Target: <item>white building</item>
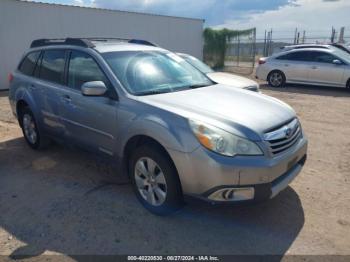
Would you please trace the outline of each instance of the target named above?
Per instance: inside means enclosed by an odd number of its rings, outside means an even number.
[[[202,33],[204,20],[199,19],[185,18],[130,12],[111,10],[42,3],[29,2],[17,0],[0,0],[0,89],[8,89],[7,75],[15,69],[22,55],[29,47],[32,40],[42,38],[90,37],[111,37],[134,38],[148,40],[155,43],[164,48],[177,52],[182,52],[191,54],[202,59],[202,52],[203,44]]]

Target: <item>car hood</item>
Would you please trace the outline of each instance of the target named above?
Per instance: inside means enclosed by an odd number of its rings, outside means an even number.
[[[222,84],[232,86],[239,88],[245,88],[249,86],[256,86],[257,84],[256,82],[247,78],[232,74],[228,73],[220,72],[214,72],[212,73],[208,73],[207,76],[213,81],[219,84]]]
[[[242,89],[233,89],[229,86],[217,84],[210,86],[194,89],[170,93],[137,97],[139,101],[174,113],[189,119],[198,120],[213,125],[240,136],[255,140],[261,140],[262,134],[268,130],[285,123],[296,116],[294,111],[291,107],[277,99],[261,94]]]

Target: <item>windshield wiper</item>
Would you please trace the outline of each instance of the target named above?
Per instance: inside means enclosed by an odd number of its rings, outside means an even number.
[[[171,92],[171,90],[147,90],[149,91],[145,91],[136,93],[137,96],[150,95],[162,94]]]
[[[205,87],[210,86],[210,84],[194,84],[189,86],[188,87],[188,88],[193,89]]]

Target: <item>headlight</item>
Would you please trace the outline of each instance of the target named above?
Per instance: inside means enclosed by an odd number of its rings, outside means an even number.
[[[243,138],[237,136],[216,127],[200,122],[192,120],[189,120],[190,127],[200,143],[206,148],[210,150],[225,156],[246,155],[261,155],[263,154],[261,150],[258,145],[253,142]]]

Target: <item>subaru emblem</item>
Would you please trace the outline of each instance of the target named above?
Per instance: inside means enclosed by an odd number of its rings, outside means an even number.
[[[290,137],[292,133],[292,129],[290,128],[286,128],[285,131],[285,135],[288,139]]]

